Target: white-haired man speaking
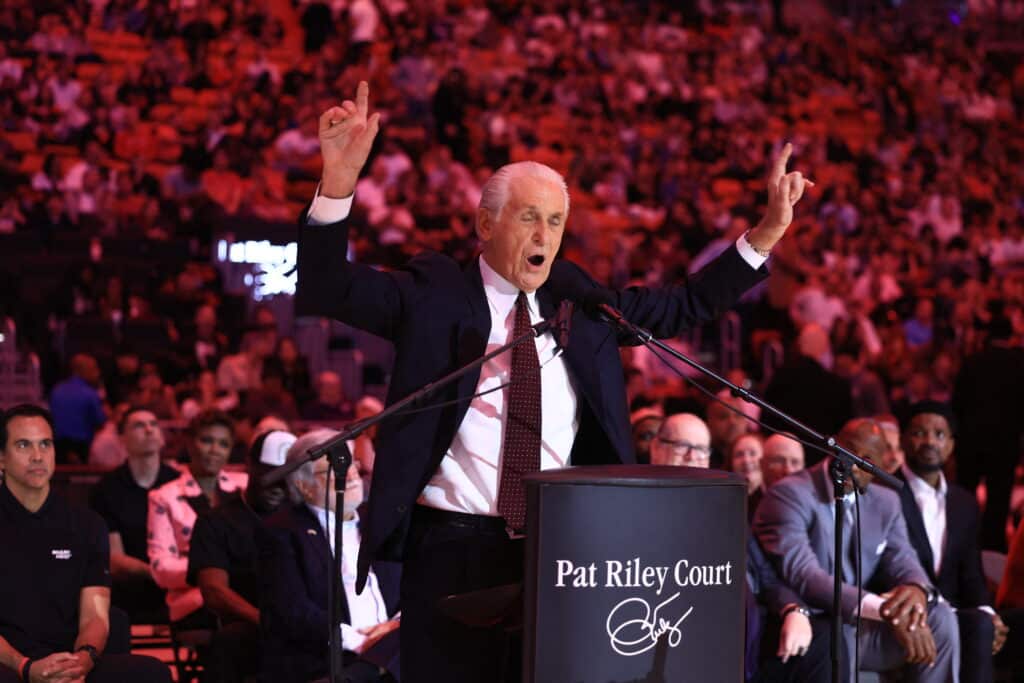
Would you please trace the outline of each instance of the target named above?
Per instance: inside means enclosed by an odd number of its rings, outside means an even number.
[[[374,558],[403,560],[403,681],[517,681],[519,656],[500,630],[471,629],[438,612],[438,598],[521,580],[526,503],[521,478],[524,473],[570,465],[634,462],[619,343],[631,343],[600,322],[575,314],[566,349],[548,332],[485,364],[435,396],[444,406],[391,419],[380,428],[374,477],[359,564],[361,581]],[[369,113],[369,86],[360,83],[355,99],[326,110],[319,119],[323,174],[317,195],[300,220],[297,313],[330,316],[392,341],[396,355],[389,388],[389,403],[528,331],[530,325],[553,316],[562,300],[579,302],[599,286],[582,268],[558,256],[571,207],[566,182],[555,170],[529,161],[500,168],[484,185],[475,222],[481,255],[465,265],[437,252],[420,254],[398,269],[386,271],[347,261],[348,215],[356,182],[380,127],[380,113]],[[764,219],[687,283],[660,289],[635,288],[606,294],[630,321],[670,338],[727,310],[748,289],[768,275],[763,263],[792,220],[793,207],[809,183],[799,172],[785,173],[791,147],[784,146],[768,177],[768,206]]]

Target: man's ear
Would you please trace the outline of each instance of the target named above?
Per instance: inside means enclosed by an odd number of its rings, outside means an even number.
[[[490,240],[493,230],[492,216],[488,209],[482,207],[477,210],[476,231],[477,237],[482,242],[486,242]]]

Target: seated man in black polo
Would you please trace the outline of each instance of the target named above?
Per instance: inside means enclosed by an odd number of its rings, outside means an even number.
[[[238,491],[227,494],[221,505],[201,514],[196,521],[189,550],[187,581],[200,589],[205,606],[218,617],[220,624],[205,660],[204,680],[226,683],[240,682],[257,672],[260,625],[258,577],[256,564],[257,550],[255,537],[264,517],[274,512],[287,495],[284,482],[274,487],[262,487],[259,480],[268,471],[284,463],[287,451],[297,438],[288,432],[275,430],[260,435],[251,447],[249,457],[249,484],[244,495]]]
[[[124,413],[118,425],[118,431],[128,457],[125,463],[105,475],[92,492],[89,505],[105,520],[109,531],[111,576],[113,581],[112,603],[128,613],[133,623],[166,623],[168,619],[164,590],[154,582],[150,569],[147,550],[148,491],[180,477],[180,471],[160,461],[165,442],[157,416],[145,407],[133,406]]]
[[[258,539],[261,594],[262,661],[259,680],[268,683],[305,683],[328,674],[328,569],[333,543],[335,492],[326,482],[327,462],[323,459],[302,465],[288,476],[288,487],[292,502],[268,518]],[[355,464],[348,469],[343,501],[336,502],[344,506],[342,566],[344,609],[341,628],[346,680],[358,683],[393,681],[398,678],[398,620],[396,613],[400,575],[397,562],[374,562],[362,594],[355,594],[356,559],[360,542],[356,509],[363,500],[362,483]],[[304,458],[308,449],[338,433],[321,428],[300,437],[288,452],[288,461]],[[322,508],[329,489],[329,509]]]
[[[30,405],[19,405],[5,412],[0,420],[0,461],[5,475],[0,491],[0,548],[4,548],[0,581],[0,683],[58,681],[97,683],[125,681],[171,682],[167,667],[155,659],[130,655],[103,655],[109,632],[110,582],[107,528],[96,514],[72,505],[51,493],[50,482],[55,466],[52,419],[46,410]]]

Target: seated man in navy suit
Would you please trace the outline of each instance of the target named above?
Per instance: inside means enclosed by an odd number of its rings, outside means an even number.
[[[260,610],[263,647],[260,680],[270,683],[307,682],[327,675],[329,665],[327,593],[329,560],[333,544],[333,525],[334,488],[329,486],[331,509],[324,509],[327,462],[323,459],[303,465],[288,476],[288,487],[292,502],[267,519],[259,538],[261,599]],[[354,465],[348,471],[343,502],[344,516],[342,573],[345,597],[342,628],[346,679],[354,683],[395,681],[398,677],[398,619],[396,612],[400,572],[398,563],[376,562],[370,572],[364,591],[355,594],[356,559],[360,545],[359,518],[356,509],[363,499],[362,482]],[[287,461],[302,459],[310,448],[338,434],[334,430],[318,429],[299,438],[288,451]]]
[[[950,405],[932,401],[922,401],[911,406],[903,427],[902,440],[905,462],[894,474],[907,483],[899,492],[911,542],[925,571],[944,599],[956,609],[961,641],[961,681],[968,683],[993,680],[993,655],[999,651],[1005,642],[1008,629],[994,610],[983,572],[978,541],[980,535],[978,506],[972,494],[955,484],[947,483],[942,468],[954,450],[953,415]]]

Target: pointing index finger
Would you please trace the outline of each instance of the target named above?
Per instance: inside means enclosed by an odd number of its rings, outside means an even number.
[[[359,114],[364,117],[367,115],[368,109],[368,101],[369,89],[367,81],[360,81],[357,89],[356,102],[356,107]]]
[[[793,148],[791,143],[787,142],[782,149],[774,161],[769,178],[772,185],[777,185],[785,174],[786,167]]]

